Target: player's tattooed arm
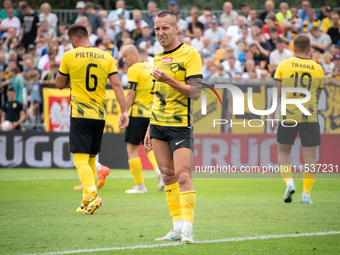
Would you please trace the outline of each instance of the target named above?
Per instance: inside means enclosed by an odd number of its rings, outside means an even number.
[[[202,86],[202,78],[200,77],[193,77],[188,79],[188,83],[190,86],[190,98],[197,100],[200,96],[201,91],[200,89]]]

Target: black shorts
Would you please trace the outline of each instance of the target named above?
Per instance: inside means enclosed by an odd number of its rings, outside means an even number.
[[[70,151],[73,153],[83,153],[97,155],[100,151],[101,145],[103,132],[105,125],[105,120],[99,120],[80,118],[71,118],[70,123],[70,132],[69,136],[70,140]]]
[[[194,147],[193,130],[191,127],[174,127],[164,126],[152,125],[151,123],[150,128],[150,138],[153,138],[168,142],[170,148],[171,154],[172,157],[174,152],[174,151],[180,148],[188,148],[194,151]]]
[[[140,142],[144,143],[144,139],[149,123],[149,118],[135,117],[131,117],[130,115],[129,120],[129,124],[125,131],[125,136],[124,141],[131,144],[135,145],[139,145],[141,143]]]
[[[311,147],[320,145],[320,127],[318,122],[308,123],[299,123],[294,127],[283,127],[280,121],[279,124],[277,134],[277,142],[283,144],[294,144],[294,141],[298,133],[300,137],[302,146],[305,147]],[[294,123],[289,124],[285,123],[286,126],[290,125],[293,126],[296,124]]]

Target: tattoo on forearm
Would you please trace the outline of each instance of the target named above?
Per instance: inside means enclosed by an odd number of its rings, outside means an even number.
[[[190,78],[189,80],[189,84],[191,85],[199,88],[202,87],[202,78]]]

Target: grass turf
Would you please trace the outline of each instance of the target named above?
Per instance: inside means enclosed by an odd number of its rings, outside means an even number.
[[[99,192],[105,204],[93,215],[82,215],[75,212],[81,200],[82,192],[73,190],[73,186],[80,184],[75,170],[54,170],[13,169],[0,171],[0,192],[2,199],[0,218],[1,229],[0,254],[21,254],[42,253],[74,250],[119,247],[129,247],[137,245],[148,245],[159,244],[153,239],[163,236],[172,228],[172,224],[164,193],[158,193],[153,171],[144,171],[148,194],[125,194],[124,190],[134,187],[133,178],[123,178],[130,176],[130,172],[125,170],[112,170],[106,184]],[[302,188],[302,179],[295,179],[297,191],[291,204],[283,203],[282,198],[285,188],[282,179],[194,179],[194,184],[197,194],[194,229],[196,241],[243,237],[336,231],[340,231],[340,179],[323,178],[316,179],[311,196],[314,205],[300,204]],[[340,254],[339,238],[340,234],[323,236],[293,237],[274,239],[218,243],[171,246],[129,250],[99,251],[93,254],[220,254]]]

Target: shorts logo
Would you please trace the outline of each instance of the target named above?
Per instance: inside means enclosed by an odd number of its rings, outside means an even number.
[[[176,146],[184,141],[185,140],[181,140],[181,141],[175,143]]]
[[[170,57],[166,58],[162,58],[161,63],[168,63],[173,61],[173,57]]]

